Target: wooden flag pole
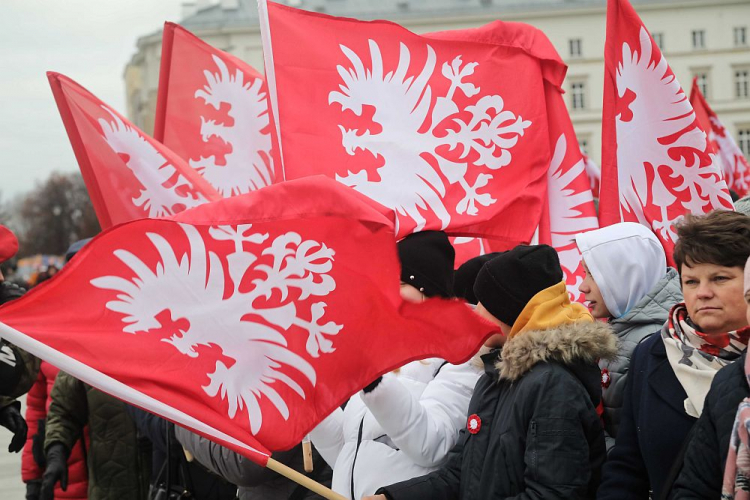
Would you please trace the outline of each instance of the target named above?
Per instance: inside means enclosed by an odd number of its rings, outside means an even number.
[[[277,461],[272,458],[268,458],[267,467],[268,468],[307,488],[317,494],[322,496],[327,499],[332,500],[347,500],[346,497],[339,494],[293,469]]]
[[[302,440],[303,462],[305,472],[309,473],[313,472],[313,468],[312,447],[310,436],[306,435]]]

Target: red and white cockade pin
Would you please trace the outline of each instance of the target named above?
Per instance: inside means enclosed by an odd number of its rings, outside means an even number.
[[[481,421],[480,417],[476,414],[472,414],[468,419],[467,423],[467,427],[468,431],[472,434],[477,434],[481,427]]]
[[[603,388],[608,388],[611,382],[611,376],[608,370],[609,369],[603,368],[601,371],[601,384]]]

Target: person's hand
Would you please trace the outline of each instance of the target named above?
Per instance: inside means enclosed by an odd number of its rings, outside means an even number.
[[[27,438],[28,427],[20,412],[20,403],[14,402],[0,410],[0,425],[11,431],[14,435],[8,447],[8,451],[12,453],[19,452],[23,447]]]
[[[362,500],[387,500],[387,499],[386,495],[382,494],[378,495],[368,496],[362,497]]]
[[[40,500],[54,500],[54,487],[59,480],[62,491],[66,491],[68,483],[68,469],[67,464],[68,452],[63,444],[56,442],[51,445],[48,449],[46,455],[47,466],[43,475]]]
[[[25,500],[39,500],[40,496],[41,488],[41,483],[42,483],[41,479],[34,479],[36,480],[31,480],[26,483],[26,493]]]
[[[26,290],[14,283],[6,281],[0,281],[0,304],[19,298],[25,294]]]

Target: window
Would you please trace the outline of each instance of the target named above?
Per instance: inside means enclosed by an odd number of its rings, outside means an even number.
[[[739,146],[745,156],[750,156],[750,126],[738,129],[738,140]]]
[[[573,82],[571,85],[571,90],[572,108],[576,110],[586,109],[585,89],[585,82]]]
[[[696,71],[692,74],[696,80],[697,85],[699,89],[703,96],[708,97],[708,75],[707,71],[703,70],[704,71]]]
[[[569,52],[571,57],[582,57],[582,40],[578,38],[574,39],[569,39]]]
[[[705,30],[692,30],[692,43],[693,49],[705,49]]]
[[[739,69],[735,69],[735,97],[740,98],[746,98],[750,97],[750,69],[746,68]]]
[[[746,27],[734,27],[734,45],[739,47],[743,47],[747,45],[747,38]]]
[[[664,51],[664,34],[662,33],[653,33],[652,36],[657,47],[662,51]]]

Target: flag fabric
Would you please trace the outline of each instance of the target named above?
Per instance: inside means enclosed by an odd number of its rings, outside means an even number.
[[[208,183],[173,152],[142,132],[116,111],[71,79],[58,73],[48,72],[48,78],[61,116],[76,157],[100,225],[104,229],[123,222],[146,217],[165,217],[221,197]]]
[[[688,99],[664,57],[628,0],[608,0],[603,113],[602,182],[600,200],[600,223],[605,226],[622,221],[640,222],[652,229],[664,246],[669,262],[673,265],[672,252],[676,238],[674,225],[685,213],[702,214],[720,208],[732,210],[731,199],[707,137]]]
[[[591,159],[583,148],[581,148],[581,154],[584,160],[586,171],[594,198],[599,198],[600,194],[601,174],[600,167]]]
[[[708,138],[717,155],[717,160],[721,167],[725,181],[729,188],[733,189],[740,197],[746,196],[750,188],[750,166],[741,150],[721,122],[716,114],[710,106],[699,88],[696,77],[694,78],[690,96],[690,100],[703,129],[707,131]]]
[[[166,22],[163,31],[162,53],[154,137],[170,148],[193,167],[224,197],[245,193],[270,185],[274,180],[271,131],[269,120],[266,84],[262,75],[248,64],[232,55],[213,47],[178,25]]]
[[[514,242],[528,242],[534,233],[545,199],[546,172],[551,155],[547,145],[548,128],[544,99],[544,80],[549,79],[560,86],[565,69],[547,38],[533,27],[516,23],[494,23],[486,30],[465,30],[419,36],[398,25],[384,21],[366,22],[307,12],[261,0],[261,26],[272,113],[279,140],[280,159],[276,176],[291,179],[322,173],[397,211],[398,236],[425,229],[445,230],[456,236],[489,238]],[[504,29],[516,36],[501,33],[502,43],[495,43],[491,31]]]
[[[548,203],[542,215],[539,233],[539,241],[553,247],[558,253],[565,278],[567,288],[572,300],[583,302],[584,298],[578,289],[585,276],[581,255],[574,238],[576,234],[599,228],[590,182],[586,169],[586,165],[571,121],[560,90],[554,86],[546,85],[547,110],[550,121],[550,141],[553,153],[548,172]]]
[[[142,219],[119,225],[98,235],[52,279],[0,308],[0,335],[10,341],[97,388],[193,430],[264,465],[271,450],[291,449],[322,419],[377,376],[413,360],[437,356],[454,363],[465,362],[497,328],[478,317],[460,300],[432,299],[420,304],[402,302],[399,293],[399,269],[392,212],[337,182],[318,176],[274,185],[248,194],[206,204],[167,219]]]
[[[457,269],[464,263],[472,258],[487,254],[492,252],[489,240],[483,238],[463,237],[451,237],[450,242],[455,251],[454,269]]]

